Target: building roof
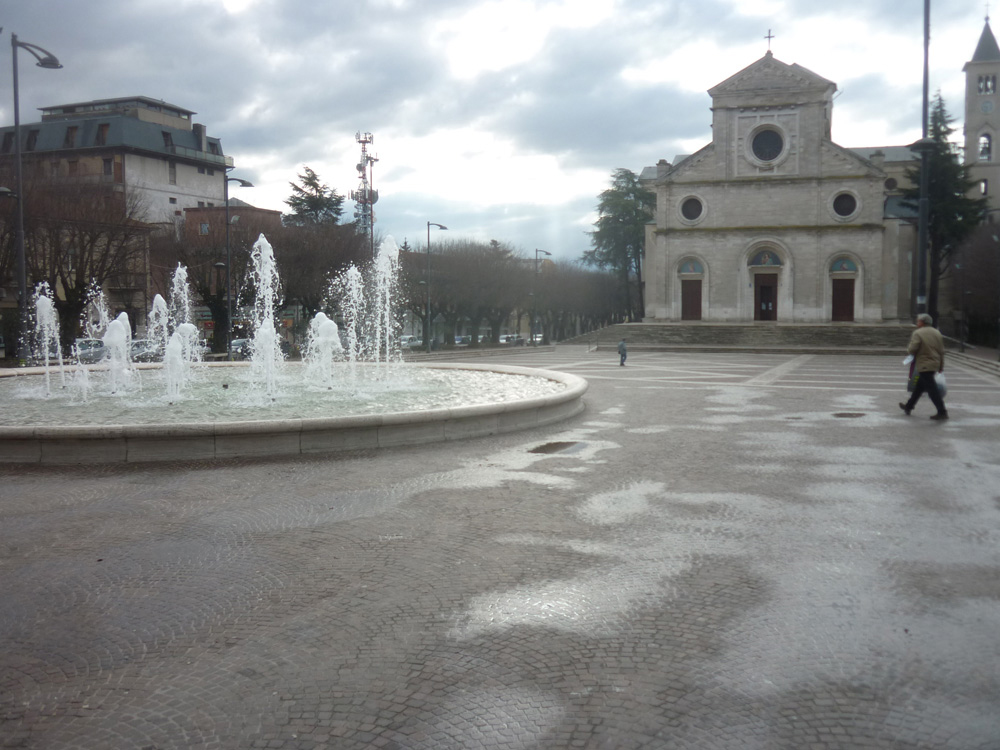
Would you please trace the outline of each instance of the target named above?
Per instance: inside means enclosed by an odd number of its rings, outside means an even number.
[[[196,112],[164,101],[142,96],[130,96],[96,100],[48,106],[39,108],[44,116],[92,113],[98,115],[102,112],[112,110],[119,110],[131,107],[136,107],[156,111],[160,111],[187,119]]]
[[[230,165],[218,138],[206,136],[204,146],[199,141],[199,133],[183,127],[179,128],[126,116],[119,111],[108,111],[101,116],[78,119],[57,119],[21,125],[21,147],[25,155],[56,152],[82,154],[123,149],[220,166]],[[68,142],[68,128],[75,128],[72,144]],[[13,125],[0,129],[0,135],[13,130]],[[32,149],[27,147],[33,138]],[[9,145],[4,137],[4,148]]]
[[[876,152],[882,152],[885,162],[909,162],[918,160],[917,155],[911,150],[909,146],[881,146],[879,147],[850,147],[848,150],[865,159],[870,161]]]
[[[981,36],[971,62],[995,62],[1000,61],[1000,47],[990,27],[988,17],[987,18]]]

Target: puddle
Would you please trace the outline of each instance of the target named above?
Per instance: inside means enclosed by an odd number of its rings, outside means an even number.
[[[573,440],[569,442],[552,442],[541,445],[534,448],[528,452],[538,454],[551,454],[568,451],[579,446],[581,444]]]
[[[833,413],[833,417],[838,418],[859,418],[865,416],[865,413],[857,412],[836,412],[838,413]]]

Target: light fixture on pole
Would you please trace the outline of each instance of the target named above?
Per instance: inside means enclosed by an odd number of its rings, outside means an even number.
[[[538,346],[535,337],[535,332],[537,325],[536,303],[537,297],[535,293],[535,289],[537,281],[537,276],[539,272],[539,255],[551,256],[551,253],[543,250],[535,249],[535,254],[534,275],[532,279],[532,317],[531,334],[532,346]]]
[[[28,357],[28,317],[27,278],[24,235],[22,162],[19,115],[19,82],[17,58],[18,48],[24,49],[36,59],[38,68],[58,69],[63,67],[55,56],[39,46],[19,41],[16,34],[11,34],[12,56],[15,158],[17,207],[16,218],[16,233],[15,237],[19,291],[19,333],[18,352],[19,364],[26,365]]]
[[[231,344],[232,340],[232,314],[231,291],[231,257],[230,234],[229,193],[228,182],[237,182],[242,187],[255,187],[252,183],[242,178],[230,177],[226,175],[224,181],[225,213],[226,272],[227,325],[226,330],[226,358],[228,362],[232,360]]]
[[[430,234],[430,228],[433,226],[441,230],[449,229],[444,225],[428,221],[427,224],[427,252],[426,275],[426,327],[425,340],[427,353],[431,353],[431,335],[432,329],[430,315],[431,310],[430,277],[430,259],[431,255]]]

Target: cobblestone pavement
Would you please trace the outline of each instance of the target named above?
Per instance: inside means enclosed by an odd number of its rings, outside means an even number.
[[[1000,381],[950,366],[949,423],[934,423],[926,398],[908,419],[897,407],[905,377],[900,357],[635,353],[621,369],[615,353],[561,347],[503,360],[569,370],[590,379],[586,413],[553,428],[451,444],[280,461],[78,468],[0,468],[0,746],[7,748],[408,748],[998,748],[1000,734]]]

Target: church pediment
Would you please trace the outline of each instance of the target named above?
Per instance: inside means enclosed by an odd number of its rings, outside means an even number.
[[[822,145],[821,157],[823,174],[827,176],[840,175],[847,175],[868,174],[876,176],[884,176],[884,172],[869,161],[850,150],[830,141],[825,141]]]
[[[708,92],[713,99],[736,97],[743,95],[753,95],[804,92],[831,93],[836,90],[836,84],[797,64],[790,65],[775,59],[769,51],[764,57],[712,88]]]

